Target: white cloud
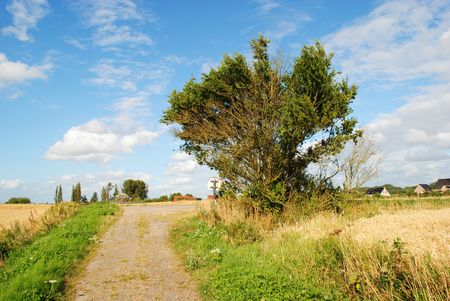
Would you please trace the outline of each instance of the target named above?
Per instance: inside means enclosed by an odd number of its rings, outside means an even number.
[[[219,66],[220,62],[216,62],[210,61],[208,59],[208,61],[202,64],[201,68],[201,72],[204,73],[208,73],[212,70],[210,69],[215,69]]]
[[[407,184],[412,184],[420,182],[431,182],[438,178],[450,176],[448,169],[450,165],[450,85],[429,87],[424,93],[410,97],[403,106],[391,113],[381,115],[368,125],[368,131],[373,135],[383,151],[385,158],[380,176],[388,182]]]
[[[449,177],[450,155],[450,86],[447,82],[450,78],[450,2],[446,1],[391,1],[383,3],[367,15],[335,33],[325,38],[326,48],[335,52],[335,62],[340,65],[345,73],[370,87],[393,86],[400,84],[409,89],[409,95],[403,96],[405,103],[392,112],[380,115],[367,125],[367,129],[383,152],[384,161],[381,167],[377,184],[390,183],[402,185],[431,182],[441,177]],[[427,82],[428,86],[420,86],[421,82]]]
[[[145,129],[138,129],[128,134],[115,133],[106,122],[94,119],[82,125],[73,127],[66,132],[62,140],[56,142],[46,153],[45,158],[51,160],[71,160],[80,162],[85,161],[90,161],[103,164],[109,163],[117,153],[131,153],[135,147],[151,143],[157,138],[159,134]]]
[[[149,64],[136,61],[126,61],[104,60],[89,69],[95,76],[84,81],[92,85],[105,87],[116,88],[126,91],[136,91],[140,90],[142,93],[153,94],[161,94],[165,89],[167,85],[168,79],[173,72],[172,68],[163,64]]]
[[[150,12],[146,12],[137,6],[133,0],[104,0],[100,1],[80,1],[78,7],[84,15],[85,24],[96,29],[92,37],[93,42],[98,46],[103,47],[112,47],[123,44],[132,45],[152,45],[152,39],[146,34],[139,31],[138,29],[142,24],[155,21],[155,16]],[[132,28],[131,23],[137,25]]]
[[[389,1],[374,9],[369,15],[362,18],[353,24],[325,38],[327,48],[335,52],[335,60],[343,67],[343,71],[356,77],[360,80],[377,80],[401,81],[432,76],[438,76],[442,79],[450,79],[450,1],[424,1],[412,0],[410,1]]]
[[[199,166],[193,157],[185,153],[181,152],[176,152],[172,157],[172,162],[168,164],[168,166],[166,172],[167,174],[177,176],[181,174],[186,174],[188,175],[193,173]]]
[[[52,69],[52,65],[48,63],[43,65],[33,66],[28,65],[19,61],[14,62],[9,60],[4,53],[0,53],[0,89],[8,85],[23,82],[32,79],[47,79],[47,75],[46,72]]]
[[[66,39],[65,42],[70,45],[80,49],[82,50],[86,49],[86,45],[83,44],[83,43],[76,39]]]
[[[166,171],[166,178],[152,188],[154,194],[168,194],[176,192],[187,193],[191,193],[197,196],[204,197],[208,194],[207,183],[208,178],[217,174],[204,166],[200,166],[191,155],[183,152],[176,152],[171,158],[171,162],[167,164]]]
[[[0,189],[14,189],[19,187],[22,183],[22,181],[18,179],[13,179],[15,180],[0,180]]]
[[[151,131],[139,125],[137,121],[143,112],[148,111],[148,107],[143,98],[136,97],[132,98],[128,97],[120,100],[114,104],[113,108],[117,113],[113,116],[100,119],[93,119],[84,124],[70,128],[64,135],[63,139],[51,146],[44,157],[49,160],[70,160],[80,162],[89,161],[102,164],[107,164],[120,153],[131,153],[136,147],[152,143],[159,135],[159,133]]]
[[[27,33],[31,29],[36,29],[38,21],[45,17],[49,12],[49,6],[46,0],[13,0],[7,5],[6,9],[10,12],[13,17],[13,25],[2,28],[2,35],[14,35],[18,40],[23,41],[31,41],[34,39]]]
[[[298,23],[294,21],[288,20],[279,20],[281,21],[277,21],[274,25],[275,29],[267,31],[266,33],[270,40],[278,41],[289,35],[293,34],[297,31],[298,27]]]
[[[278,1],[274,0],[255,0],[255,1],[258,5],[258,7],[261,12],[261,13],[266,14],[273,10],[274,9],[280,6],[280,4]]]
[[[136,84],[129,80],[127,80],[132,72],[127,66],[116,67],[110,63],[101,63],[96,65],[89,70],[94,73],[95,73],[96,77],[87,80],[87,82],[93,85],[100,86],[118,87],[124,90],[136,91]]]

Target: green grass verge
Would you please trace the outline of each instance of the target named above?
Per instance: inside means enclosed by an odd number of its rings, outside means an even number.
[[[369,248],[337,236],[329,236],[319,239],[307,239],[298,234],[287,233],[281,236],[269,236],[259,241],[242,245],[231,244],[223,239],[230,234],[226,228],[219,225],[213,227],[196,217],[179,221],[171,230],[172,243],[184,259],[186,269],[191,271],[200,283],[200,290],[206,300],[444,300],[449,293],[448,287],[449,275],[448,267],[434,262],[428,257],[418,258],[405,251],[400,241]]]
[[[9,254],[4,267],[0,269],[0,300],[10,301],[19,300],[53,300],[61,298],[65,283],[64,278],[88,253],[90,245],[94,243],[108,216],[114,215],[118,210],[117,205],[105,203],[82,206],[73,217],[68,219],[62,224],[51,230],[45,235],[38,238],[30,244],[13,251]]]
[[[346,299],[339,290],[339,285],[330,281],[324,282],[324,278],[330,278],[336,271],[339,275],[339,268],[331,271],[330,267],[336,266],[342,255],[335,248],[333,242],[322,242],[316,245],[305,246],[293,256],[279,252],[267,252],[262,241],[242,246],[232,246],[223,240],[221,230],[209,227],[206,223],[197,219],[189,219],[178,223],[171,231],[172,241],[178,251],[183,254],[186,269],[192,271],[200,283],[200,289],[205,299],[212,300],[342,300]],[[301,271],[308,270],[307,274],[300,273],[291,267],[303,264]],[[336,277],[337,281],[342,277]]]

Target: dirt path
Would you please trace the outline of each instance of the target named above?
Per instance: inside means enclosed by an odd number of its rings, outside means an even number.
[[[191,301],[200,300],[199,296],[192,281],[171,249],[168,242],[168,227],[171,215],[192,211],[196,207],[192,205],[185,205],[169,206],[125,206],[123,214],[111,229],[106,233],[96,254],[75,286],[75,300],[85,301],[90,300],[187,300]]]

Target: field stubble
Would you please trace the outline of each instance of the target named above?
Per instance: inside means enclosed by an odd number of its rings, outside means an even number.
[[[0,204],[0,228],[9,228],[16,222],[23,223],[27,223],[30,218],[34,219],[43,214],[52,206],[48,204]]]

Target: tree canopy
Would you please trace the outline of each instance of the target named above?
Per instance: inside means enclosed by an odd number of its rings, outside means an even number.
[[[357,93],[357,87],[348,83],[347,79],[337,80],[339,73],[332,68],[332,54],[327,54],[320,42],[302,48],[300,56],[295,59],[291,68],[287,68],[280,60],[270,59],[268,51],[269,41],[263,37],[250,41],[254,59],[250,64],[242,54],[226,55],[218,68],[202,75],[201,81],[191,80],[187,82],[181,91],[173,91],[169,98],[170,107],[163,113],[162,122],[166,124],[178,124],[175,135],[183,141],[182,150],[194,155],[198,162],[218,171],[221,177],[225,178],[229,188],[237,192],[247,193],[251,196],[266,201],[269,205],[275,203],[282,204],[292,191],[303,191],[312,183],[307,168],[310,163],[317,162],[321,157],[335,155],[341,151],[346,141],[356,138],[359,134],[355,129],[356,119],[352,117],[350,105]]]
[[[136,179],[128,179],[124,181],[122,188],[122,192],[126,194],[131,197],[138,197],[142,199],[146,199],[147,198],[148,190],[147,184],[142,180]]]

